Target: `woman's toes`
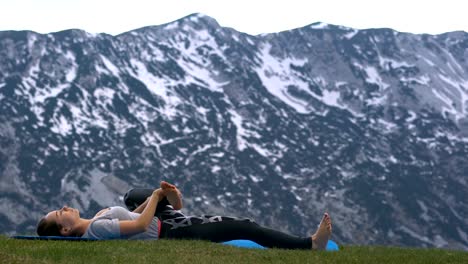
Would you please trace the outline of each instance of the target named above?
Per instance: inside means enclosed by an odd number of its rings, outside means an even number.
[[[177,188],[173,185],[165,181],[161,181],[161,185],[160,183],[161,188],[166,189],[173,189]]]

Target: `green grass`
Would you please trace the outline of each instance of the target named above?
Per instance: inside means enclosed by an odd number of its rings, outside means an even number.
[[[434,249],[421,249],[386,247],[342,246],[339,252],[316,252],[304,250],[288,250],[270,249],[266,250],[241,248],[200,241],[100,241],[92,242],[16,240],[0,236],[0,263],[102,263],[106,264],[117,263],[133,264],[148,263],[217,263],[225,264],[232,263],[375,263],[396,263],[400,264],[407,263],[468,263],[468,252]]]

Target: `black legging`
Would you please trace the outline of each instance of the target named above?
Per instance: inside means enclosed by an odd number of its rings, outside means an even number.
[[[312,245],[311,237],[300,237],[294,236],[275,230],[261,226],[249,219],[243,219],[231,217],[217,216],[186,216],[179,211],[174,210],[165,197],[158,205],[155,214],[162,222],[160,238],[173,239],[193,239],[206,240],[214,242],[222,242],[240,239],[250,240],[266,247],[273,248],[296,249],[311,249]],[[125,204],[129,210],[133,210],[146,200],[152,193],[153,189],[132,189],[125,194],[124,199]]]

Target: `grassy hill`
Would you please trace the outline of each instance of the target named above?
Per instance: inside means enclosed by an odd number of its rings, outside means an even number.
[[[127,264],[152,263],[218,263],[226,264],[233,263],[379,263],[468,263],[468,252],[436,249],[423,249],[384,247],[354,246],[341,246],[341,250],[337,252],[316,252],[304,250],[254,249],[247,249],[199,241],[106,241],[88,242],[16,240],[0,236],[0,263],[110,263],[123,263]]]

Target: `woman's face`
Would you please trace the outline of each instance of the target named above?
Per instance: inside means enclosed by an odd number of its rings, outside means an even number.
[[[74,208],[71,208],[67,206],[65,206],[60,209],[49,212],[46,216],[47,221],[55,221],[58,225],[62,226],[62,230],[66,232],[66,230],[72,228],[77,221],[80,217],[79,210]]]

